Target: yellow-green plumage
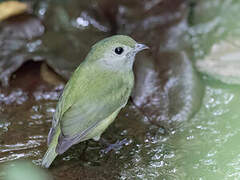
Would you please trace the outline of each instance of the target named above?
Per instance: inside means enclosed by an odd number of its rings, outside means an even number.
[[[118,114],[121,109],[125,106],[131,93],[134,83],[134,78],[132,68],[134,60],[135,54],[139,51],[147,47],[137,43],[131,38],[127,36],[117,35],[103,40],[95,44],[84,61],[76,70],[67,84],[59,101],[56,110],[53,120],[52,127],[49,133],[48,142],[49,147],[42,161],[42,166],[49,167],[56,156],[63,153],[74,144],[90,139],[98,140],[107,127],[111,124]],[[115,50],[120,47],[124,50],[122,53],[118,54],[121,49]]]

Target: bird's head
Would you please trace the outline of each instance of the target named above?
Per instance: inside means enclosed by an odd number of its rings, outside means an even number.
[[[88,55],[88,60],[96,62],[102,66],[107,68],[118,69],[126,68],[127,69],[132,69],[132,67],[135,57],[136,54],[140,51],[148,48],[146,45],[138,43],[130,37],[129,36],[121,35],[116,35],[104,39],[95,44]]]

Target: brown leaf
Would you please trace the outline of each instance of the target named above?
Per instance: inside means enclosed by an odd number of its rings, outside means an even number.
[[[65,84],[64,80],[57,74],[51,69],[50,69],[46,63],[42,63],[40,71],[41,77],[42,77],[44,81],[48,82],[49,84],[56,85]]]

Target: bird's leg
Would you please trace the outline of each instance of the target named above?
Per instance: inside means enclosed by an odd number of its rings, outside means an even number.
[[[80,154],[80,159],[84,161],[85,161],[89,160],[87,158],[87,150],[89,142],[88,140],[83,142],[85,146],[83,148]]]
[[[89,140],[85,141],[85,146],[82,151],[82,153],[84,156],[88,147],[89,141],[87,141]]]

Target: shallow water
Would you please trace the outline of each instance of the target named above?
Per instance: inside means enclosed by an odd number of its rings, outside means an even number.
[[[56,159],[49,171],[55,179],[76,179],[80,178],[89,179],[190,179],[240,179],[240,150],[238,141],[240,137],[240,115],[239,111],[240,101],[240,95],[239,86],[227,85],[197,72],[194,67],[194,59],[204,56],[208,51],[209,41],[203,38],[204,34],[211,38],[213,29],[210,22],[215,22],[214,15],[210,14],[198,19],[195,17],[202,17],[199,9],[217,7],[217,0],[209,4],[200,3],[195,6],[196,10],[183,1],[154,0],[150,1],[128,1],[114,2],[102,1],[99,5],[96,0],[90,7],[88,3],[71,0],[74,4],[69,4],[43,1],[34,5],[34,12],[38,17],[34,20],[36,27],[42,27],[41,21],[46,28],[43,36],[43,31],[37,32],[33,39],[20,36],[19,46],[6,52],[4,41],[13,43],[19,36],[12,39],[1,33],[3,54],[4,59],[0,63],[0,67],[10,67],[9,72],[14,71],[7,87],[8,77],[2,77],[5,87],[1,86],[0,91],[0,165],[19,159],[31,159],[34,163],[39,165],[47,148],[46,140],[57,101],[65,82],[56,72],[66,79],[87,52],[93,40],[118,32],[131,35],[138,41],[145,43],[151,47],[151,51],[139,54],[135,65],[136,85],[133,94],[133,100],[137,107],[130,101],[119,115],[114,123],[104,133],[100,142],[89,141],[74,146]],[[17,18],[22,19],[23,27],[28,27],[31,17],[26,14]],[[9,28],[14,20],[6,21],[2,25]],[[191,10],[199,16],[187,17]],[[86,43],[86,39],[94,33],[90,42]],[[69,51],[63,52],[63,48],[67,49],[65,45],[69,45]],[[55,42],[69,42],[56,46]],[[202,32],[203,27],[207,27],[208,31]],[[8,61],[12,52],[15,56]],[[18,65],[13,63],[17,60],[21,60]],[[226,1],[227,5],[231,6],[231,1]],[[30,59],[43,62],[26,61]],[[219,35],[215,40],[224,37]],[[46,63],[53,69],[48,69]],[[76,37],[78,41],[72,41]],[[52,16],[47,20],[43,19]]]
[[[238,142],[240,135],[239,127],[240,123],[239,104],[239,98],[240,96],[239,87],[231,87],[221,84],[218,82],[214,83],[206,81],[205,95],[203,100],[203,104],[198,113],[183,127],[179,131],[172,140],[177,149],[175,154],[179,155],[178,164],[184,173],[186,178],[190,179],[193,177],[197,179],[239,179],[240,176],[239,171],[239,160],[240,154]]]

